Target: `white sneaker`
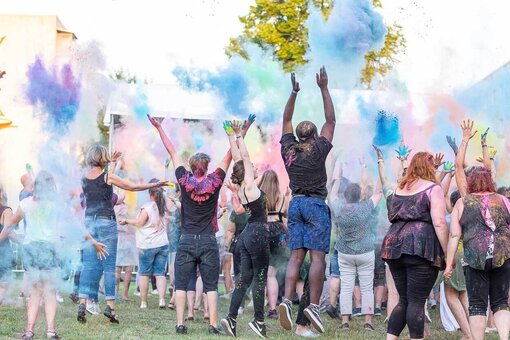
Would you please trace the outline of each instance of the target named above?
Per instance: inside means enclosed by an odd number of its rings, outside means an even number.
[[[96,302],[91,302],[87,301],[86,306],[86,311],[91,314],[94,315],[98,315],[100,312],[99,304]]]
[[[57,292],[56,295],[56,299],[58,303],[63,303],[64,301],[63,297]]]
[[[140,292],[138,291],[136,291],[132,294],[135,296],[140,296]]]
[[[159,295],[158,291],[157,290],[156,288],[155,290],[153,290],[151,294],[154,295]]]
[[[241,307],[239,307],[238,311],[238,315],[242,315],[244,313],[244,309],[241,305]]]
[[[145,302],[141,302],[140,307],[140,309],[146,309],[147,307],[147,303]]]
[[[161,309],[165,309],[166,307],[165,299],[159,299],[159,308]]]
[[[426,321],[427,323],[431,323],[432,321],[431,319],[427,308],[425,308],[425,315]]]

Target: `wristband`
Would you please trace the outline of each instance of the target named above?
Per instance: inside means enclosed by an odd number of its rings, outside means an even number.
[[[297,94],[298,92],[299,91],[292,90],[293,95],[294,94]]]
[[[482,144],[482,148],[486,148],[488,146],[486,144]]]
[[[382,159],[378,159],[377,163],[379,164],[380,163],[385,161]]]

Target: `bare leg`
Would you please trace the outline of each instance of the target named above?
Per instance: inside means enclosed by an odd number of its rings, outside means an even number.
[[[223,266],[224,280],[225,292],[226,294],[230,293],[233,289],[233,283],[231,271],[232,269],[232,262],[233,256],[228,255],[224,257]]]
[[[324,283],[324,278],[326,265],[325,258],[325,252],[312,250],[310,252],[311,258],[311,262],[309,272],[310,296],[310,303],[312,304],[319,305],[323,287]]]
[[[469,317],[469,321],[471,333],[473,340],[483,340],[484,338],[485,332],[486,318],[483,314],[479,316],[471,316]]]
[[[500,339],[507,339],[509,338],[510,326],[510,312],[506,310],[498,310],[494,315],[494,321],[496,325]]]
[[[196,295],[196,292],[194,291],[187,291],[186,296],[187,296],[188,312],[187,317],[188,319],[193,318],[194,318],[194,307]]]
[[[128,295],[131,279],[133,268],[133,266],[126,266],[125,269],[125,275],[123,285],[123,300],[125,301],[129,301],[129,299]]]
[[[34,328],[38,314],[39,307],[41,300],[43,287],[41,281],[32,286],[30,294],[30,298],[27,303],[27,327],[26,331],[34,332]]]
[[[465,339],[470,339],[471,335],[470,327],[469,326],[468,315],[465,310],[461,302],[459,292],[454,289],[450,286],[444,285],[445,290],[445,294],[446,300],[450,309],[456,320],[459,325]]]
[[[218,323],[218,319],[217,298],[217,292],[215,291],[211,291],[207,292],[207,303],[209,311],[210,321],[210,325],[217,327]]]
[[[140,291],[141,302],[146,304],[147,303],[147,299],[149,282],[150,277],[145,275],[140,275],[139,285]]]
[[[44,303],[45,313],[47,325],[47,331],[52,332],[50,331],[55,331],[55,318],[57,309],[56,290],[51,287],[49,283],[44,283],[43,285]]]
[[[203,292],[202,297],[204,308],[204,319],[210,318],[209,317],[209,312],[208,301],[207,294]]]
[[[299,280],[296,285],[296,292],[298,296],[298,299],[301,300],[302,294],[303,296],[304,288],[304,282],[303,280]]]
[[[385,290],[386,290],[385,286],[376,286],[374,291],[375,295],[375,308],[379,308],[380,309],[382,305],[383,298],[385,294]]]
[[[390,271],[388,267],[386,265],[386,278],[388,293],[387,309],[387,313],[388,317],[390,316],[393,310],[398,303],[399,297],[393,278]]]
[[[304,260],[306,253],[306,249],[300,248],[302,249],[292,250],[290,258],[287,267],[286,271],[285,286],[285,298],[292,301],[295,291],[296,293],[296,285],[299,278],[299,274],[301,266]]]
[[[115,272],[116,287],[115,285],[116,293],[117,298],[119,294],[119,292],[120,281],[121,275],[122,267],[117,266]]]
[[[275,310],[276,308],[277,301],[279,288],[276,276],[277,272],[276,268],[272,266],[268,266],[267,279],[267,292],[269,307],[270,310]]]
[[[186,304],[186,291],[182,290],[176,290],[174,295],[175,297],[175,303],[177,318],[177,325],[184,325],[184,312]]]
[[[195,307],[196,309],[200,309],[201,301],[202,303],[203,283],[200,275],[197,279],[196,284],[196,292]]]
[[[331,277],[330,280],[329,289],[329,293],[330,305],[336,308],[336,307],[338,300],[338,296],[340,292],[340,278],[336,277]]]
[[[164,276],[156,276],[156,285],[158,292],[159,297],[160,301],[162,298],[164,301],[166,290],[166,277]]]

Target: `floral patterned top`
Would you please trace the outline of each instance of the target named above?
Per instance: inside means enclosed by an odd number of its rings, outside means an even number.
[[[510,257],[510,214],[505,204],[504,197],[495,193],[484,195],[469,194],[464,197],[464,209],[460,221],[462,231],[464,250],[464,261],[472,268],[482,270],[485,268],[486,260],[492,258],[493,267],[501,267]]]
[[[400,258],[403,254],[419,256],[428,260],[435,266],[445,268],[444,254],[435,232],[430,211],[431,207],[430,199],[428,194],[435,185],[432,185],[426,189],[413,195],[403,196],[393,193],[387,198],[388,214],[389,221],[392,223],[383,241],[381,252],[381,256],[383,260],[396,259]]]

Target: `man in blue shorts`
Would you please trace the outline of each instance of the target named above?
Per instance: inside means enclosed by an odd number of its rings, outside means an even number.
[[[307,252],[310,251],[311,264],[308,277],[310,290],[310,304],[305,308],[304,313],[318,332],[324,332],[324,326],[319,314],[319,304],[322,291],[326,265],[325,256],[329,251],[331,231],[331,221],[329,208],[325,202],[327,195],[327,177],[325,163],[327,156],[332,148],[331,142],[333,138],[336,122],[334,108],[328,88],[328,80],[326,69],[322,67],[316,79],[322,95],[326,120],[319,135],[315,124],[309,121],[303,121],[298,124],[295,137],[293,131],[292,119],[296,98],[300,88],[293,73],[291,77],[293,89],[285,108],[283,118],[281,145],[281,152],[289,178],[293,197],[289,205],[288,220],[289,245],[291,254],[286,273],[285,297],[278,308],[279,318],[282,327],[288,330],[292,330],[291,307],[291,302],[296,289],[296,283],[299,277],[300,268]]]

